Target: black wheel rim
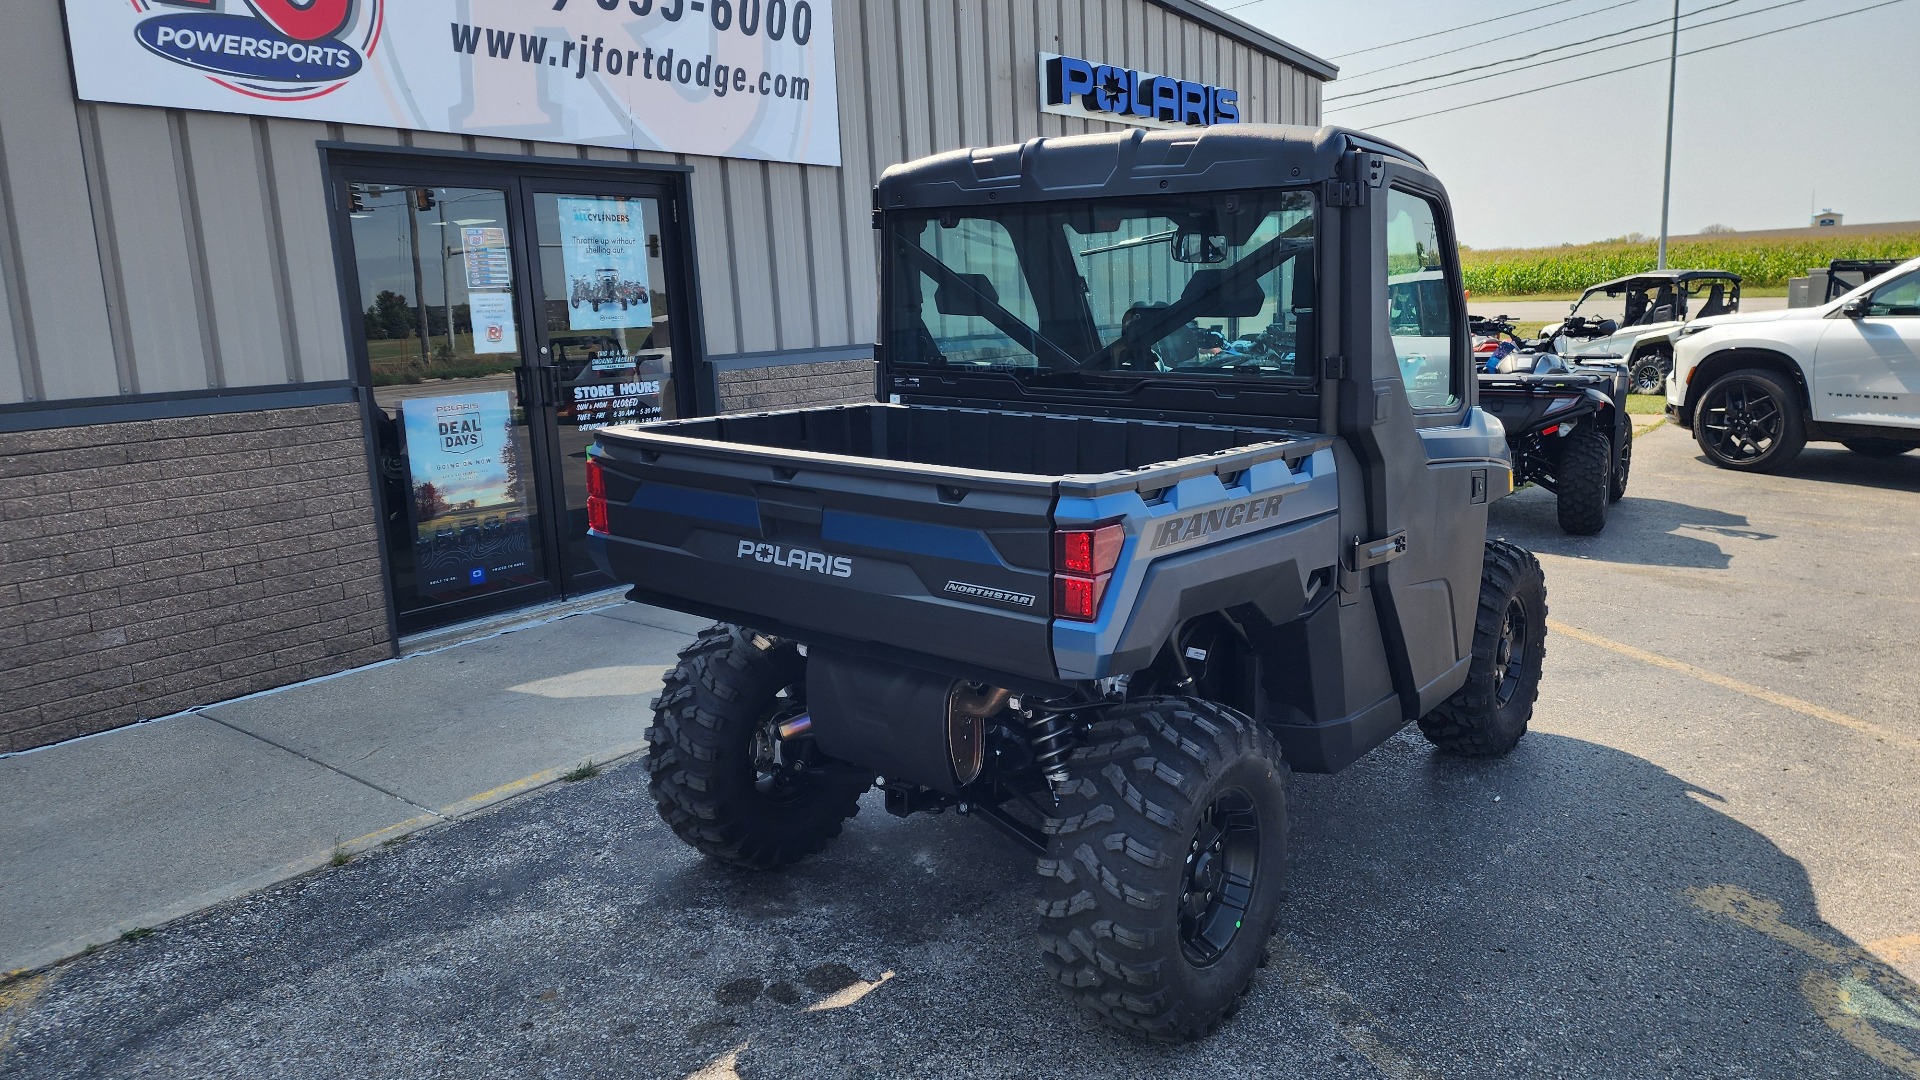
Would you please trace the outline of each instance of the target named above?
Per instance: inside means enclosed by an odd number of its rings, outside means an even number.
[[[1623,492],[1629,480],[1632,451],[1632,442],[1630,438],[1621,445],[1615,470],[1614,485],[1616,491]]]
[[[1745,380],[1739,380],[1717,389],[1703,406],[1700,422],[1706,447],[1715,455],[1732,462],[1750,462],[1764,458],[1779,442],[1785,426],[1785,413],[1780,402],[1770,390],[1759,384]]]
[[[1636,368],[1633,391],[1640,394],[1655,394],[1663,388],[1665,380],[1664,374],[1658,364],[1644,364]]]
[[[767,800],[778,803],[791,802],[804,793],[805,778],[795,767],[790,757],[791,750],[778,735],[778,728],[783,724],[806,713],[805,703],[797,696],[796,688],[786,688],[775,698],[767,716],[754,730],[751,753],[755,789]]]
[[[1220,961],[1241,931],[1253,896],[1260,851],[1260,824],[1252,797],[1236,788],[1221,794],[1205,809],[1190,845],[1183,876],[1179,914],[1180,938],[1184,955],[1194,966],[1205,967]]]
[[[1495,644],[1493,666],[1496,700],[1501,707],[1508,705],[1520,690],[1534,644],[1535,636],[1531,618],[1522,600],[1516,596],[1510,601],[1504,616],[1500,635]]]

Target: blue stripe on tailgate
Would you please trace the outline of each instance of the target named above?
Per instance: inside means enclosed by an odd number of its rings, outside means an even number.
[[[749,497],[735,496],[666,484],[642,483],[631,503],[632,507],[715,521],[739,526],[756,532],[761,528],[757,502]]]
[[[855,544],[866,547],[912,553],[993,566],[1005,566],[1004,562],[984,535],[976,530],[828,510],[823,514],[821,540]]]

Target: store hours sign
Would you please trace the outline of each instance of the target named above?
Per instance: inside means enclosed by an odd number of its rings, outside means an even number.
[[[84,100],[247,114],[517,139],[836,166],[841,164],[832,0],[65,0],[66,21],[79,95]]]

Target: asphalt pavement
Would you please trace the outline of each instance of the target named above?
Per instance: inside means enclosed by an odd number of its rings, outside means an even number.
[[[1276,1077],[1920,1078],[1920,798],[1911,779],[1920,765],[1920,668],[1911,661],[1920,596],[1920,454],[1879,462],[1815,446],[1787,477],[1750,477],[1709,468],[1684,433],[1666,426],[1641,439],[1631,491],[1599,538],[1560,536],[1548,492],[1524,491],[1494,507],[1493,531],[1536,549],[1546,566],[1554,626],[1534,732],[1500,762],[1448,760],[1406,732],[1343,774],[1296,778],[1290,899],[1255,992],[1221,1035],[1189,1048],[1146,1047],[1077,1018],[1045,982],[1032,942],[1032,863],[982,824],[953,816],[892,820],[871,795],[835,847],[786,873],[760,877],[717,868],[678,843],[658,820],[634,765],[536,793],[0,989],[0,1077]]]

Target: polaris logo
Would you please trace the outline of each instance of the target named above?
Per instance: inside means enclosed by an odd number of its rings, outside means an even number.
[[[944,588],[945,592],[973,599],[987,600],[1027,608],[1035,607],[1036,599],[1034,595],[1021,593],[958,581],[949,581]]]
[[[1152,547],[1157,549],[1206,537],[1214,534],[1233,531],[1277,515],[1283,499],[1279,494],[1243,501],[1203,512],[1172,519],[1159,524]]]
[[[738,545],[737,558],[750,559],[763,564],[782,567],[844,579],[853,576],[853,564],[850,558],[828,555],[823,553],[742,539]]]
[[[1055,114],[1095,118],[1143,126],[1175,128],[1234,124],[1242,121],[1237,90],[1157,75],[1122,66],[1097,63],[1074,57],[1045,53],[1041,54],[1042,110]]]

